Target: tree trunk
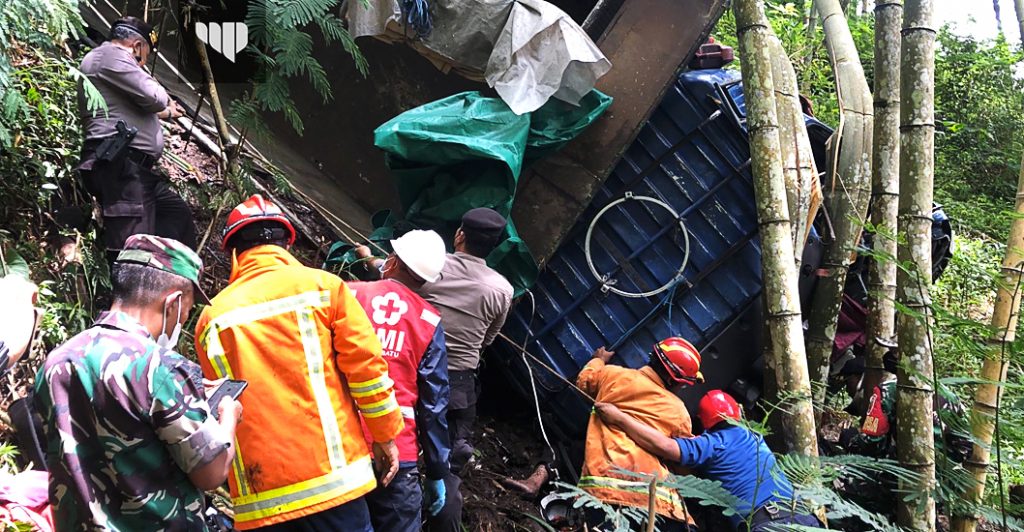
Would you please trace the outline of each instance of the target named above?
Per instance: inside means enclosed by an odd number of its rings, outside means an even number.
[[[898,213],[899,181],[899,149],[900,29],[903,13],[902,0],[877,3],[875,8],[874,61],[875,82],[874,95],[874,129],[872,179],[871,223],[874,227],[873,248],[876,258],[869,262],[869,272],[866,333],[867,360],[863,388],[865,397],[881,382],[883,370],[883,358],[888,348],[875,339],[881,339],[891,343],[895,340],[896,256],[897,252],[896,233]]]
[[[772,69],[771,41],[775,39],[764,13],[762,0],[735,0],[734,7],[738,34],[742,73],[747,110],[755,193],[762,247],[763,293],[765,298],[770,335],[772,357],[780,393],[790,401],[783,413],[788,451],[809,455],[817,455],[817,443],[809,381],[803,342],[793,242],[782,163]]]
[[[994,14],[997,25],[997,29],[998,33],[1002,34],[1003,32],[1002,24],[1001,13],[999,2],[1001,0],[992,0]]]
[[[901,69],[901,119],[899,228],[898,261],[908,266],[899,269],[897,279],[897,298],[909,311],[898,314],[897,325],[900,361],[896,400],[897,422],[896,429],[897,457],[901,466],[921,475],[916,485],[900,481],[900,490],[914,494],[910,501],[900,497],[898,508],[898,524],[914,530],[935,531],[935,467],[933,421],[934,380],[931,330],[932,322],[930,294],[931,276],[931,240],[934,161],[934,76],[935,36],[932,0],[907,0],[902,32]]]
[[[794,247],[794,250],[802,250],[814,216],[821,203],[821,192],[815,164],[799,98],[799,91],[796,73],[790,60],[778,38],[773,38],[771,42],[772,72],[775,89],[777,115],[779,123],[779,137]],[[801,253],[795,253],[796,267],[800,267]]]
[[[822,266],[824,272],[817,285],[811,304],[807,334],[807,350],[812,379],[815,383],[815,404],[823,404],[838,315],[848,270],[854,258],[854,250],[863,228],[870,192],[873,123],[872,96],[851,34],[838,0],[814,0],[821,19],[827,47],[834,66],[842,126],[831,139],[828,175],[826,182],[826,205],[835,235],[826,235],[826,248]]]
[[[195,41],[207,91],[214,113],[214,117],[217,129],[220,137],[221,145],[227,147],[231,139],[230,131],[223,110],[216,86],[205,43],[197,36]],[[224,150],[227,153],[231,150]],[[198,116],[194,118],[198,121]]]
[[[997,285],[997,295],[992,316],[988,355],[982,366],[980,378],[982,382],[978,384],[971,413],[971,431],[975,441],[970,457],[965,465],[976,481],[963,496],[969,505],[980,505],[983,498],[991,446],[995,429],[995,417],[1003,391],[1001,384],[1006,381],[1008,365],[1007,353],[1015,339],[1021,300],[1022,267],[1024,267],[1024,159],[1022,167],[1018,183],[1015,212],[1019,215],[1013,219],[1007,244],[1006,254],[1003,261],[1000,281]],[[951,530],[958,532],[974,532],[977,522],[975,515],[955,516]]]
[[[1020,37],[1022,46],[1024,46],[1024,0],[1014,0],[1014,6],[1017,20],[1020,32]]]

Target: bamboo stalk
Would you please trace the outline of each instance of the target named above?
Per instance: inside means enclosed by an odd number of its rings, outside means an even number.
[[[771,340],[771,357],[780,393],[791,402],[783,411],[787,450],[806,455],[817,455],[817,443],[809,378],[804,347],[791,226],[781,155],[779,132],[771,64],[773,60],[770,43],[774,36],[759,0],[737,0],[734,4],[740,52],[744,93],[747,104],[752,166],[762,248],[763,291]]]
[[[931,252],[931,216],[934,174],[934,67],[936,33],[933,26],[933,0],[906,0],[901,42],[900,188],[898,226],[901,237],[897,254],[899,263],[909,265],[897,271],[897,298],[908,311],[899,313],[896,320],[900,360],[896,393],[897,419],[896,430],[897,458],[901,466],[919,474],[916,482],[900,481],[900,490],[916,496],[899,499],[897,515],[899,524],[915,531],[934,531],[936,514],[934,494],[935,486],[935,466],[933,421],[934,373],[931,335],[932,319],[930,293],[932,261]]]
[[[1009,364],[1006,354],[1014,342],[1021,302],[1021,269],[1024,265],[1024,159],[1018,183],[1015,212],[1019,215],[1014,218],[1010,229],[993,311],[988,354],[982,365],[980,378],[983,382],[978,384],[971,412],[971,431],[975,441],[970,457],[965,465],[975,480],[963,497],[971,505],[980,505],[983,498],[988,468],[990,464],[990,452],[995,430],[995,417],[1003,391],[1001,384],[1006,381]],[[955,515],[951,530],[957,532],[973,532],[977,524],[977,515]]]
[[[658,478],[657,474],[653,474],[649,484],[648,493],[649,497],[648,506],[648,518],[646,532],[655,532],[656,515],[657,516],[656,512],[657,490]]]
[[[772,72],[775,90],[780,142],[794,245],[794,251],[803,249],[812,221],[821,201],[821,192],[816,168],[799,97],[799,90],[796,73],[787,54],[778,38],[773,38],[771,42]],[[802,258],[800,253],[795,253],[795,262],[798,269]]]
[[[841,119],[839,128],[831,140],[829,177],[826,181],[826,206],[834,228],[834,239],[825,239],[826,247],[822,265],[823,274],[819,280],[812,299],[807,332],[807,351],[816,404],[823,404],[838,316],[847,275],[865,220],[870,191],[873,121],[872,96],[848,25],[838,0],[815,0],[814,4],[819,12],[829,54],[835,73]]]
[[[225,160],[225,154],[218,144],[201,130],[194,127],[196,123],[186,116],[176,118],[176,122],[187,132],[188,132],[195,141],[218,159]]]
[[[869,269],[866,334],[867,361],[863,388],[866,397],[883,379],[883,358],[888,348],[875,339],[881,339],[891,342],[895,339],[896,256],[897,252],[896,235],[899,189],[899,132],[900,42],[899,35],[903,12],[902,0],[893,0],[875,4],[874,65],[875,78],[874,105],[875,110],[872,179],[871,222],[875,229],[873,250],[877,258],[869,262]]]

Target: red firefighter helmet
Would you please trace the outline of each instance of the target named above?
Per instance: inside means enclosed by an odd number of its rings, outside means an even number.
[[[222,240],[222,249],[226,250],[229,239],[240,230],[252,223],[264,221],[272,221],[280,223],[288,232],[288,246],[292,245],[296,238],[296,231],[281,209],[273,203],[264,199],[260,194],[254,194],[245,201],[234,208],[228,217]]]
[[[698,414],[705,431],[708,430],[724,420],[729,419],[739,420],[742,416],[742,411],[737,403],[731,396],[720,390],[711,390],[700,400]]]
[[[695,347],[685,339],[677,337],[669,337],[654,345],[653,354],[665,369],[668,376],[673,382],[668,384],[687,384],[691,385],[698,381],[703,382],[703,377],[700,371],[701,356]]]

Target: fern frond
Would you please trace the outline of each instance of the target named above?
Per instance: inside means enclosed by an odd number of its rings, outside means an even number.
[[[304,132],[304,125],[300,115],[299,114],[294,102],[290,98],[282,110],[286,119],[300,137]]]
[[[259,139],[269,139],[271,134],[269,129],[262,118],[258,104],[250,101],[248,94],[232,102],[229,114],[230,121],[245,131],[250,135]]]
[[[345,50],[353,59],[357,70],[364,78],[368,76],[369,68],[366,58],[362,55],[361,51],[353,38],[346,28],[341,28],[341,32],[339,40]]]
[[[86,110],[91,113],[95,117],[98,113],[98,111],[102,110],[104,117],[107,118],[108,107],[103,96],[87,76],[75,67],[69,67],[68,72],[68,76],[77,82],[86,99]]]
[[[263,80],[254,84],[253,93],[254,98],[262,108],[274,112],[278,112],[283,110],[290,100],[288,84],[284,76],[273,70],[268,72]]]
[[[276,14],[278,15],[280,24],[284,27],[295,28],[304,26],[333,8],[337,6],[337,0],[274,0]]]

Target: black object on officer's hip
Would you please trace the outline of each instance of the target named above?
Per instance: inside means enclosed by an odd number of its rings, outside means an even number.
[[[108,162],[121,160],[125,155],[130,144],[137,134],[138,131],[136,127],[127,125],[123,120],[119,120],[116,124],[117,133],[108,137],[104,138],[98,146],[96,152],[96,158],[100,161]]]

